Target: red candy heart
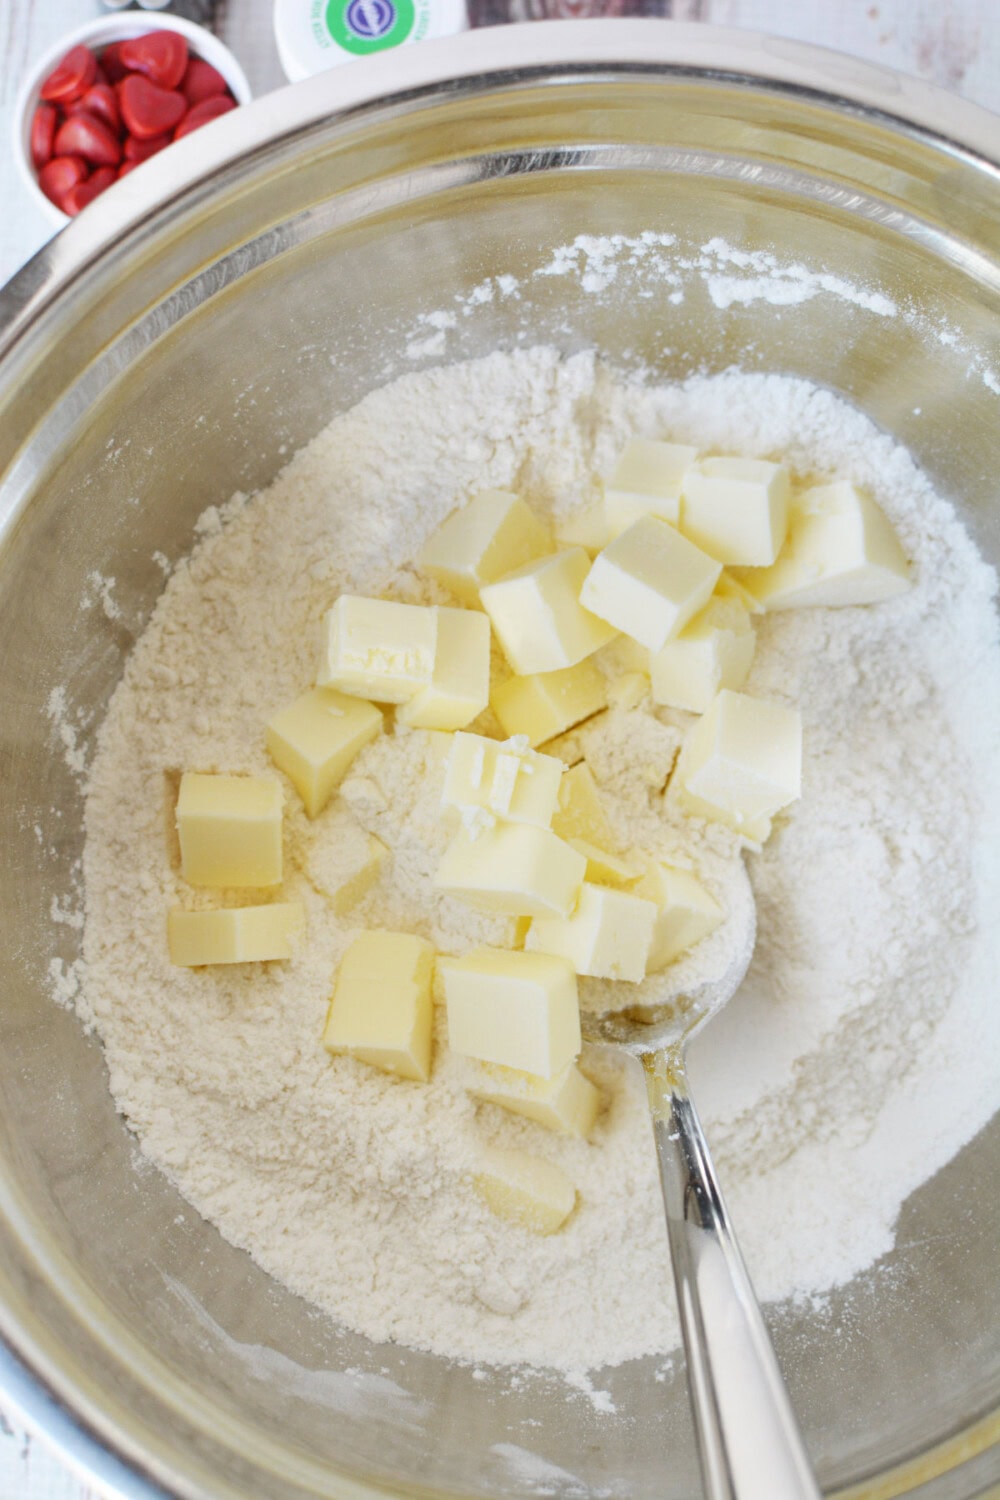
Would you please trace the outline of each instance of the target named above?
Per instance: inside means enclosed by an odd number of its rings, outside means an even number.
[[[55,106],[49,103],[41,103],[36,109],[32,120],[30,136],[30,149],[32,161],[36,171],[44,167],[53,155],[53,143],[58,117],[58,112]]]
[[[121,59],[120,54],[122,43],[114,41],[104,48],[100,56],[100,65],[104,72],[109,83],[113,85],[123,79],[128,71],[127,67]]]
[[[191,58],[181,84],[181,90],[190,105],[194,106],[207,98],[228,93],[228,86],[223,76],[210,64],[199,58]]]
[[[124,148],[124,155],[126,162],[136,165],[156,154],[170,144],[172,138],[169,133],[164,134],[143,140],[130,136],[126,137]]]
[[[63,198],[61,206],[67,215],[74,217],[117,179],[117,173],[113,167],[101,167],[87,179],[70,188]]]
[[[70,107],[69,113],[74,114],[80,111],[84,111],[100,119],[117,135],[120,129],[121,122],[117,96],[113,88],[107,83],[91,85],[80,99]]]
[[[175,130],[173,138],[176,141],[192,131],[235,108],[235,101],[227,96],[212,96],[193,106]]]
[[[43,82],[40,89],[41,100],[57,103],[66,104],[80,97],[94,81],[97,69],[97,60],[86,46],[79,45],[72,48]]]
[[[49,199],[61,207],[63,198],[68,191],[87,177],[88,171],[86,163],[78,157],[56,157],[48,162],[41,170],[38,178],[41,189]]]
[[[143,74],[159,87],[170,90],[176,89],[184,76],[188,60],[188,51],[185,39],[177,33],[169,30],[158,30],[121,42],[119,55],[122,63],[129,69]]]
[[[121,159],[121,145],[115,134],[96,116],[82,112],[71,115],[61,126],[55,136],[54,149],[57,156],[79,156],[98,166],[117,166]]]
[[[128,132],[141,139],[147,139],[173,129],[185,115],[187,104],[182,94],[160,88],[145,77],[137,74],[130,74],[117,86],[123,119]]]

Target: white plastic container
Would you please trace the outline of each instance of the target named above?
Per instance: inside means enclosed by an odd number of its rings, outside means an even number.
[[[351,60],[420,41],[447,37],[468,29],[468,18],[465,0],[274,0],[274,34],[281,63],[288,80],[295,82]]]

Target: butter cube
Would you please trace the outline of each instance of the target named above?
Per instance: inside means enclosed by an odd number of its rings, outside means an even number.
[[[693,874],[658,861],[652,865],[634,887],[634,894],[656,903],[657,911],[652,943],[647,961],[647,973],[657,972],[687,951],[719,925],[723,916],[722,910]]]
[[[168,947],[171,964],[192,967],[207,965],[284,960],[290,958],[293,941],[304,928],[304,912],[300,903],[275,903],[241,908],[190,911],[174,908],[168,912]]]
[[[694,815],[722,823],[752,838],[761,837],[761,823],[799,797],[801,788],[802,735],[800,715],[794,709],[724,689],[686,735],[671,784],[676,783],[682,807]]]
[[[653,702],[697,713],[704,713],[720,689],[741,689],[753,662],[756,640],[748,611],[740,602],[713,595],[706,606],[690,621],[676,638],[649,657]]]
[[[520,1151],[504,1151],[494,1148],[485,1156],[481,1168],[473,1177],[474,1188],[485,1205],[497,1216],[533,1233],[547,1235],[559,1230],[573,1211],[576,1198],[575,1188],[569,1178],[555,1165]]]
[[[317,681],[319,685],[331,684],[347,694],[386,703],[402,703],[432,684],[437,645],[438,611],[433,608],[343,594],[324,617],[324,641]]]
[[[557,805],[560,781],[564,770],[563,763],[556,758],[532,752],[523,736],[502,743],[477,735],[458,733],[453,737],[446,768],[442,804],[459,808],[481,808],[504,820],[548,828]]]
[[[470,1092],[478,1099],[532,1120],[558,1133],[585,1139],[592,1130],[602,1103],[600,1091],[572,1063],[548,1080],[529,1073],[495,1065],[484,1067],[482,1078],[470,1086]]]
[[[743,605],[750,615],[759,615],[764,613],[764,607],[743,581],[733,573],[723,569],[716,584],[715,595],[720,598],[732,600]]]
[[[684,477],[680,526],[682,533],[710,556],[725,564],[767,566],[775,561],[786,537],[791,490],[789,474],[785,465],[735,457],[705,458],[691,467]]]
[[[722,567],[667,524],[651,516],[642,516],[597,556],[581,589],[581,601],[589,610],[653,651],[658,651],[709,601]]]
[[[480,492],[438,528],[422,549],[419,560],[422,571],[441,582],[459,598],[471,605],[478,605],[481,587],[535,559],[553,551],[552,539],[546,528],[517,494],[494,489]]]
[[[605,486],[605,507],[610,539],[616,537],[644,514],[656,516],[676,526],[679,521],[681,486],[684,473],[698,457],[698,450],[690,446],[659,441],[633,440],[627,444],[611,477]]]
[[[585,760],[565,771],[559,785],[558,807],[553,816],[551,829],[566,841],[577,839],[605,849],[614,849],[615,842],[595,779]]]
[[[193,886],[236,887],[267,887],[282,882],[282,821],[283,795],[280,783],[275,779],[236,775],[185,773],[182,778],[176,807],[176,824],[180,843],[182,875]]]
[[[547,672],[572,667],[614,638],[615,630],[580,606],[580,592],[591,562],[584,549],[577,547],[531,562],[482,589],[480,598],[513,671],[521,675]]]
[[[584,877],[586,860],[549,830],[526,824],[500,823],[474,837],[461,828],[441,859],[434,881],[435,888],[458,897],[480,910],[512,915],[567,915],[572,909]]]
[[[568,959],[578,974],[637,983],[644,978],[657,912],[655,904],[650,900],[587,882],[583,884],[576,910],[567,918],[534,918],[526,940],[526,951],[554,954]]]
[[[634,862],[611,853],[583,839],[569,839],[570,845],[585,857],[586,863],[585,881],[618,889],[625,889],[640,877],[641,870]]]
[[[842,482],[809,488],[797,498],[787,543],[774,566],[742,576],[742,583],[769,612],[806,606],[839,606],[873,604],[904,591],[909,585],[907,560],[889,521],[873,499],[850,483]]]
[[[557,542],[560,548],[582,547],[591,555],[596,554],[611,540],[603,501],[599,501],[570,515],[557,522],[556,529]]]
[[[316,839],[308,851],[306,865],[308,877],[316,889],[328,898],[335,913],[342,916],[360,901],[379,877],[389,853],[382,843],[358,824],[346,807],[340,806],[334,809],[322,827],[322,836]]]
[[[366,929],[351,943],[340,965],[322,1042],[332,1054],[345,1054],[402,1078],[426,1082],[430,1075],[433,1009],[431,993],[434,953],[431,943],[410,934]]]
[[[581,1040],[577,983],[570,962],[545,954],[482,948],[461,958],[442,958],[438,964],[446,995],[449,1046],[454,1053],[552,1079],[579,1055]]]
[[[287,774],[301,797],[308,816],[314,819],[327,803],[358,752],[378,735],[382,727],[382,714],[373,704],[341,693],[331,687],[320,687],[304,694],[269,720],[266,731],[267,748],[276,765]]]
[[[438,607],[436,654],[431,684],[397,709],[397,719],[411,727],[447,731],[464,728],[486,708],[489,698],[490,654],[490,626],[488,618],[478,611]]]
[[[490,704],[508,735],[525,735],[533,748],[561,734],[607,706],[606,678],[592,662],[584,661],[573,667],[551,672],[512,677],[494,690]]]

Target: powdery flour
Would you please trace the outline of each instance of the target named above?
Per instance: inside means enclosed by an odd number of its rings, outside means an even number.
[[[792,379],[734,374],[658,390],[615,375],[593,357],[539,349],[409,376],[366,398],[297,455],[267,493],[206,514],[192,556],[174,572],[109,708],[89,782],[84,963],[78,1010],[103,1036],[114,1098],[147,1152],[203,1214],[275,1276],[360,1332],[479,1362],[528,1362],[578,1370],[672,1349],[678,1337],[645,1094],[628,1061],[588,1049],[583,1063],[610,1101],[591,1143],[563,1139],[468,1098],[463,1062],[443,1055],[430,1086],[404,1085],[319,1045],[335,966],[360,925],[405,926],[452,952],[508,937],[506,920],[479,916],[428,889],[443,837],[437,814],[441,739],[421,732],[386,734],[354,762],[339,809],[310,825],[289,793],[287,897],[305,902],[310,935],[289,964],[188,972],[167,962],[165,909],[218,898],[188,891],[169,862],[165,813],[172,779],[182,768],[275,773],[262,747],[265,718],[313,681],[319,618],[342,589],[418,601],[440,597],[412,569],[423,538],[477,488],[514,487],[553,518],[594,500],[594,481],[634,432],[787,461],[802,475],[848,477],[870,487],[891,517],[914,563],[915,587],[875,609],[810,610],[764,618],[749,690],[798,705],[805,721],[804,795],[762,853],[748,856],[760,930],[749,982],[695,1048],[693,1074],[752,1273],[766,1299],[819,1291],[851,1278],[889,1248],[900,1203],[984,1124],[996,1106],[1000,1018],[984,978],[997,970],[1000,727],[994,574],[905,453],[833,396]],[[744,889],[735,839],[679,818],[661,796],[686,716],[621,704],[558,746],[569,760],[586,748],[622,841],[688,858],[732,905]],[[562,1164],[579,1188],[579,1208],[562,1234],[537,1239],[495,1220],[474,1198],[467,1177],[484,1142],[523,1146]],[[344,808],[391,849],[380,883],[347,919],[337,919],[309,876],[329,868]],[[691,960],[699,970],[731,960],[736,923]]]

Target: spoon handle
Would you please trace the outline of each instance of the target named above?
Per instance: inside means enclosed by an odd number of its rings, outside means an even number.
[[[643,1059],[658,1155],[672,1262],[688,1369],[689,1389],[706,1496],[711,1500],[818,1500],[820,1494],[761,1313],[734,1235],[695,1107],[689,1096],[683,1062],[679,1054],[644,1054]]]

